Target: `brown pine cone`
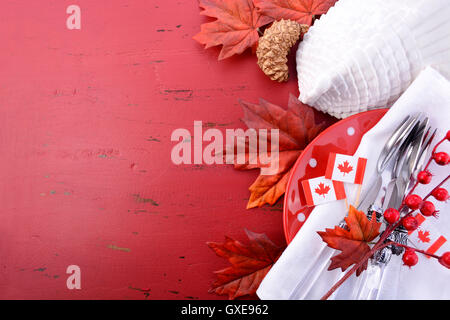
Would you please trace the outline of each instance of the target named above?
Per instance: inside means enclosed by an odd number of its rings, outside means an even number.
[[[281,19],[283,20],[273,22],[272,26],[266,29],[263,36],[259,40],[258,47],[256,52],[258,60],[258,64],[262,71],[273,80],[280,82],[287,81],[288,77],[287,55],[292,47],[298,40],[301,34],[306,32],[310,28],[306,25],[301,25],[294,21]]]

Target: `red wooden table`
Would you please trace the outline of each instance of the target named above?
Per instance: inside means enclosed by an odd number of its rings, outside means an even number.
[[[238,97],[255,103],[259,97],[285,106],[290,92],[298,94],[294,70],[288,84],[278,84],[265,77],[256,65],[256,58],[249,53],[218,62],[218,48],[205,50],[191,38],[207,19],[200,16],[197,1],[153,0],[18,0],[0,2],[0,145],[1,149],[0,190],[1,209],[0,234],[0,299],[225,299],[207,292],[214,279],[213,271],[227,266],[227,262],[215,256],[206,245],[205,241],[222,241],[225,235],[245,241],[244,228],[265,233],[279,245],[284,244],[281,201],[276,206],[250,210],[245,209],[249,195],[248,188],[259,172],[239,172],[226,165],[173,165],[169,154],[175,143],[170,140],[171,133],[179,127],[193,131],[193,120],[202,120],[205,126],[221,129],[243,127]],[[76,3],[81,9],[81,30],[68,30],[66,7]],[[66,269],[70,264],[81,267],[81,290],[68,290]],[[147,297],[141,289],[150,289]]]

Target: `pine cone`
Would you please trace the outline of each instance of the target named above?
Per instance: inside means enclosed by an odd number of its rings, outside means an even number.
[[[287,81],[288,77],[287,55],[292,47],[298,40],[301,34],[306,32],[310,28],[306,25],[301,25],[294,21],[281,19],[283,20],[273,22],[272,26],[266,29],[263,36],[259,40],[258,47],[256,52],[258,60],[258,64],[262,71],[273,80],[280,82]]]

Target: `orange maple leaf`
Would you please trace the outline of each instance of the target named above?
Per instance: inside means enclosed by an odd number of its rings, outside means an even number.
[[[428,243],[432,240],[429,237],[430,234],[429,231],[422,232],[424,231],[420,230],[419,229],[418,234],[419,241],[422,241],[424,243]]]
[[[291,94],[289,98],[288,106],[287,110],[276,105],[260,99],[259,105],[246,102],[241,100],[240,103],[244,111],[244,115],[243,122],[250,128],[256,129],[259,135],[259,129],[279,129],[279,155],[278,172],[272,175],[259,175],[255,181],[249,188],[251,194],[247,205],[247,209],[256,207],[260,207],[266,204],[272,205],[284,194],[291,171],[298,157],[306,146],[322,131],[330,125],[336,122],[337,119],[318,111],[307,105],[301,103],[296,97]],[[259,160],[260,154],[255,150],[251,150],[249,147],[248,139],[239,141],[233,150],[227,150],[227,154],[234,152],[235,156],[234,163],[235,168],[239,170],[247,170],[267,167],[267,165],[262,165]],[[245,156],[245,164],[238,164],[237,160],[239,156]],[[261,156],[266,156],[270,153],[269,149],[267,153]],[[244,154],[238,150],[246,150]],[[249,161],[253,159],[258,159],[255,161]]]
[[[330,191],[330,186],[325,186],[325,184],[320,182],[317,189],[316,187],[314,191],[319,195],[322,195],[325,199],[325,195]]]
[[[344,177],[346,175],[344,174],[350,173],[353,169],[353,167],[349,165],[349,163],[346,159],[343,164],[339,164],[338,167],[339,171],[343,173]]]
[[[256,6],[261,13],[272,18],[272,20],[288,19],[296,21],[301,24],[311,25],[313,21],[313,17],[318,15],[325,14],[331,6],[332,7],[338,0],[253,0]]]
[[[256,291],[265,276],[282,252],[282,248],[277,246],[264,234],[260,234],[245,230],[250,241],[248,245],[244,245],[238,241],[225,236],[225,243],[208,242],[207,244],[217,255],[226,259],[231,263],[231,266],[215,272],[217,279],[213,284],[210,291],[220,295],[227,294],[230,300],[243,296],[255,296]]]
[[[203,10],[200,14],[218,19],[212,22],[201,24],[201,31],[196,35],[193,38],[200,43],[206,45],[205,49],[222,44],[222,48],[218,59],[221,60],[229,57],[235,54],[240,54],[248,48],[254,47],[257,43],[259,38],[258,28],[263,26],[271,22],[271,18],[261,15],[256,9],[252,0],[199,0],[199,5]]]
[[[376,215],[374,212],[370,221],[363,212],[356,209],[350,205],[348,217],[345,218],[349,230],[337,226],[333,229],[327,229],[324,231],[318,232],[322,239],[331,248],[342,251],[341,253],[331,258],[332,263],[330,265],[328,269],[329,271],[340,267],[344,271],[352,265],[359,262],[370,250],[369,243],[379,235],[379,231],[381,224],[376,221]],[[357,276],[367,268],[367,262],[356,271]]]

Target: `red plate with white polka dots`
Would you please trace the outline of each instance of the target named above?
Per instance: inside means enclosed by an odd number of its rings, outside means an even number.
[[[362,136],[374,126],[382,117],[386,113],[388,109],[378,109],[354,115],[338,122],[325,130],[308,145],[297,160],[294,166],[289,180],[287,186],[284,203],[283,218],[284,231],[287,243],[290,243],[298,231],[302,226],[312,211],[314,207],[307,207],[301,183],[302,180],[309,179],[325,175],[328,157],[331,152],[352,155],[357,150]]]

